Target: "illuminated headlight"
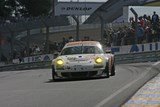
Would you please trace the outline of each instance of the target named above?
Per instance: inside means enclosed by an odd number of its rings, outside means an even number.
[[[60,59],[56,61],[56,64],[59,65],[64,65],[64,61],[61,59]]]
[[[64,61],[61,59],[59,59],[55,61],[56,69],[59,70],[64,70]]]
[[[95,60],[96,63],[98,64],[102,64],[103,63],[103,59],[101,57],[97,57]]]

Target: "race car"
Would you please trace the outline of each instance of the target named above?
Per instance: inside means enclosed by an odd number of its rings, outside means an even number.
[[[115,71],[114,56],[112,53],[108,53],[109,51],[107,50],[105,51],[99,41],[77,41],[75,42],[71,42],[67,43],[59,54],[56,58],[52,60],[52,79],[54,80],[58,79],[73,78],[81,78],[86,77],[84,78],[97,77],[105,77],[109,78],[109,76],[113,76],[115,75]]]

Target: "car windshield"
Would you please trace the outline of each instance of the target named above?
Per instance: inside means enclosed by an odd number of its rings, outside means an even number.
[[[104,51],[98,47],[96,46],[75,46],[73,47],[69,47],[62,50],[61,55],[67,55],[80,54],[100,54],[104,53]]]

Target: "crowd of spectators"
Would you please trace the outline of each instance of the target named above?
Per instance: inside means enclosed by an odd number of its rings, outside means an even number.
[[[25,47],[19,50],[14,49],[13,54],[13,58],[15,59],[19,58],[20,59],[29,55],[30,56],[41,54],[42,54],[42,49],[39,48],[41,47],[37,46],[39,45],[33,44],[33,46],[29,48],[29,52],[27,54],[27,47]]]
[[[105,36],[107,40],[107,42],[111,43],[113,46],[128,45],[134,44],[136,43],[140,44],[143,43],[147,43],[160,41],[160,28],[159,15],[155,13],[154,11],[152,16],[147,16],[145,13],[144,15],[139,17],[138,19],[138,23],[137,24],[135,20],[132,16],[130,19],[131,26],[126,26],[118,28],[110,28],[106,30],[106,34]]]
[[[68,38],[63,37],[61,42],[55,42],[52,44],[50,44],[49,49],[50,53],[58,52],[62,50],[62,49],[66,43],[74,41],[74,38],[71,36]],[[84,37],[85,40],[89,39],[89,37],[85,36],[87,37]]]
[[[130,19],[130,26],[125,26],[117,28],[112,28],[106,29],[106,32],[104,36],[106,40],[107,45],[110,46],[116,46],[127,45],[131,45],[136,43],[140,44],[143,43],[147,43],[156,42],[160,41],[160,26],[159,15],[155,13],[154,11],[152,16],[148,16],[144,14],[143,16],[139,16],[138,20],[138,24],[132,16]],[[25,47],[22,49],[18,50],[14,50],[13,55],[13,57],[14,59],[19,58],[20,60],[29,55],[30,56],[39,54],[43,54],[47,51],[45,50],[46,48],[44,43],[42,46],[36,45],[38,44],[34,44],[29,48],[29,52],[27,47]],[[49,53],[59,52],[63,47],[65,44],[71,41],[74,41],[74,38],[72,37],[67,38],[63,37],[61,42],[59,42],[49,43]],[[90,40],[90,38],[86,36],[83,40]]]
[[[139,44],[143,43],[147,43],[160,41],[160,27],[159,16],[154,11],[152,16],[147,16],[145,13],[143,16],[139,16],[138,19],[138,20],[137,24],[135,20],[132,16],[130,19],[130,26],[125,26],[117,28],[111,28],[107,29],[105,34],[104,37],[106,38],[106,42],[108,46],[114,46],[129,45],[137,43]],[[65,44],[71,41],[75,41],[73,37],[65,38],[63,37],[61,42],[57,42],[51,43],[49,45],[49,53],[53,53],[61,50]],[[41,48],[37,45],[33,45],[33,46],[29,48],[29,54],[30,56],[40,54],[44,54],[46,50],[45,49],[45,43]],[[26,48],[22,49],[20,53],[16,53],[16,51],[15,50],[14,58],[19,58],[27,56],[27,48],[25,47]],[[89,40],[89,37],[84,37],[83,41],[84,40]]]
[[[19,50],[14,50],[13,54],[13,58],[15,59],[19,58],[21,62],[22,57],[23,58],[24,57],[37,55],[46,54],[46,50],[47,51],[45,46],[45,42],[44,44],[40,46],[40,43],[39,45],[35,44],[34,44],[29,48],[29,52],[27,54],[27,47],[25,47]],[[55,42],[51,44],[50,42],[49,47],[49,53],[50,53],[54,54],[52,53],[57,52],[61,51],[61,50],[64,46],[64,45],[69,42],[74,41],[74,38],[73,37],[65,38],[63,36],[62,41],[63,42]]]

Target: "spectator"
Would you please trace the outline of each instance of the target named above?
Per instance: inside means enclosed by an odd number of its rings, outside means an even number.
[[[41,53],[40,52],[40,48],[36,45],[35,44],[35,49],[34,53],[37,54]]]
[[[145,34],[146,42],[148,43],[152,42],[152,30],[150,26],[147,26],[145,30]]]
[[[146,21],[146,27],[149,27],[147,26],[151,27],[151,17],[149,16],[147,16]]]
[[[83,42],[84,41],[89,41],[89,37],[88,36],[84,36]]]
[[[152,17],[152,23],[158,23],[159,21],[159,17],[154,10]]]
[[[132,28],[134,28],[135,30],[136,25],[135,21],[133,17],[132,18],[131,16],[130,21]]]
[[[142,43],[144,36],[144,29],[143,28],[139,23],[138,28],[137,35],[138,39],[138,43]]]
[[[62,40],[62,46],[63,46],[69,41],[67,39],[63,37]]]
[[[72,36],[69,37],[69,42],[73,42],[74,40]]]
[[[159,23],[159,17],[154,10],[152,17],[152,21],[153,29],[156,30],[157,30]]]

